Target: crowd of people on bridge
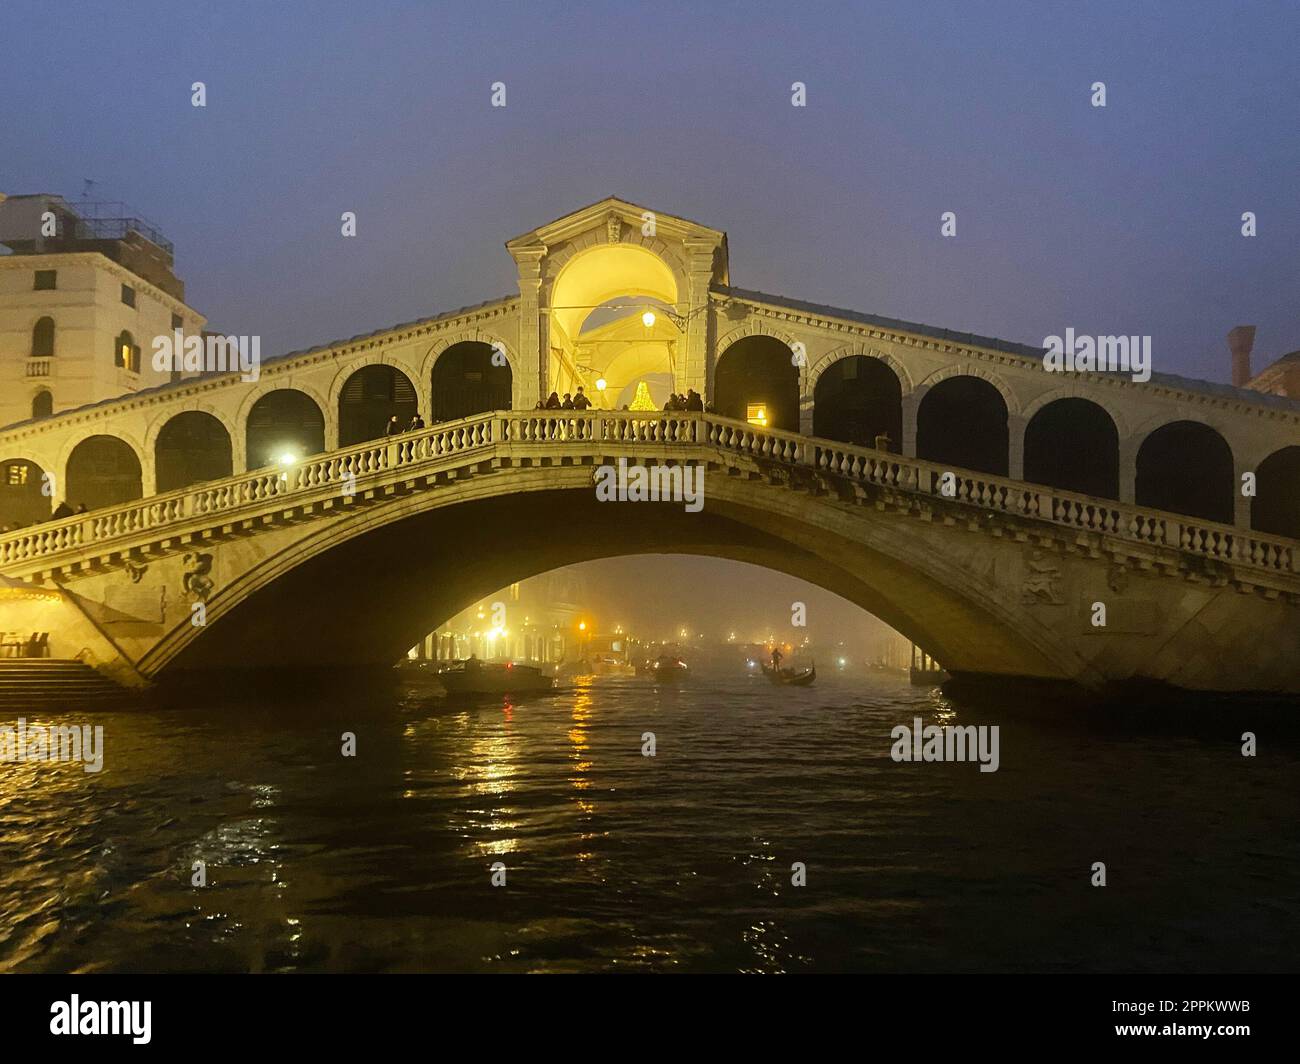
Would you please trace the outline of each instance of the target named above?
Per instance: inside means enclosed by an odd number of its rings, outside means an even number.
[[[667,412],[676,411],[687,411],[714,412],[710,405],[705,404],[701,395],[693,389],[688,389],[687,393],[683,395],[672,393],[662,409]]]
[[[14,522],[0,522],[0,535],[10,532],[17,531],[25,527],[32,527],[49,521],[58,520],[68,517],[87,513],[89,508],[83,503],[79,503],[74,507],[66,501],[61,501],[48,518],[32,522],[26,525]]]

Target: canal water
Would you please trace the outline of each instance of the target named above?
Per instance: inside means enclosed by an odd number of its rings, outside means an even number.
[[[325,696],[173,699],[165,705],[102,715],[106,763],[98,775],[69,764],[0,764],[0,971],[560,971],[1289,971],[1300,936],[1300,847],[1296,796],[1297,745],[1268,714],[1245,710],[1199,719],[1122,712],[1102,717],[1047,704],[1004,712],[964,707],[891,676],[830,674],[807,690],[775,689],[750,676],[700,677],[677,691],[630,679],[577,683],[563,692],[516,703],[448,704],[421,683],[337,689]],[[1000,768],[987,774],[974,763],[894,762],[890,729],[919,717],[926,723],[999,726]],[[1259,756],[1241,757],[1241,731],[1258,732]],[[340,756],[343,732],[356,733],[356,757]],[[206,862],[207,886],[191,885],[197,860]],[[1106,886],[1092,886],[1094,862],[1105,862]],[[505,886],[492,886],[493,863],[504,864]],[[28,720],[83,722],[76,712]],[[791,885],[796,862],[806,868],[806,886]],[[645,733],[654,733],[655,757],[644,756]]]

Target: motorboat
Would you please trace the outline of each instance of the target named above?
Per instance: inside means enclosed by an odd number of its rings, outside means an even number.
[[[663,655],[658,658],[653,667],[652,671],[656,684],[673,684],[683,682],[689,675],[689,668],[682,659],[667,655]]]
[[[439,670],[435,677],[450,694],[516,694],[553,689],[555,680],[543,674],[538,667],[513,663],[490,663],[471,658],[452,663]]]

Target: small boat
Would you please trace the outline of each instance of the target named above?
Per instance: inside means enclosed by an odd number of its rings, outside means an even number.
[[[652,670],[655,682],[659,684],[673,684],[681,682],[689,676],[689,668],[681,659],[666,655],[662,655],[655,663]]]
[[[764,663],[762,667],[764,675],[775,685],[799,686],[809,686],[816,680],[816,671],[815,666],[802,670],[797,671],[792,668],[774,668]]]
[[[436,678],[450,694],[514,694],[553,689],[554,679],[544,675],[537,667],[512,663],[486,663],[472,658],[467,660],[458,661],[438,671]]]

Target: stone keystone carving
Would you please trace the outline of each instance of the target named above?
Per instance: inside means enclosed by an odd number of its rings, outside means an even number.
[[[1022,586],[1022,604],[1065,604],[1059,588],[1061,576],[1060,568],[1042,551],[1035,550],[1027,561],[1028,572]]]
[[[618,216],[612,214],[608,216],[606,223],[608,242],[613,243],[621,242],[622,222]]]

